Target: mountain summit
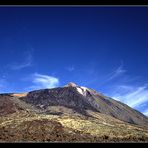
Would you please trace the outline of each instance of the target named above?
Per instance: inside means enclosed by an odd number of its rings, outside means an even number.
[[[86,87],[80,86],[72,82],[71,82],[64,86],[50,89],[45,89],[32,91],[24,94],[0,94],[0,132],[4,135],[0,137],[1,141],[22,141],[24,136],[26,140],[37,141],[84,141],[88,142],[101,141],[133,141],[134,139],[148,141],[148,118],[141,113],[118,101],[99,93],[92,89]],[[14,134],[12,137],[12,132]],[[35,132],[39,132],[38,134]]]
[[[70,82],[66,85],[64,86],[68,87],[76,87],[77,86],[74,82]]]
[[[111,98],[103,95],[97,92],[96,91],[85,87],[79,86],[72,82],[71,82],[66,85],[66,87],[61,87],[49,89],[40,90],[29,92],[26,97],[22,97],[22,100],[34,106],[36,106],[41,109],[46,109],[51,107],[49,106],[62,106],[67,107],[72,109],[76,112],[80,113],[84,115],[88,115],[90,114],[86,112],[89,110],[104,114],[109,115],[123,121],[134,124],[141,125],[148,125],[148,120],[146,116],[139,112],[122,103]]]

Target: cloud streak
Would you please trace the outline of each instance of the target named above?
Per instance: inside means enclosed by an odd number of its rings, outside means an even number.
[[[6,80],[4,79],[0,79],[0,89],[4,88],[6,85]]]
[[[144,110],[143,114],[147,116],[148,116],[148,109]]]
[[[26,56],[23,62],[20,63],[16,62],[8,65],[8,67],[12,70],[20,70],[24,68],[32,66],[32,64],[33,58],[31,52],[27,52],[26,55]]]
[[[75,70],[74,66],[69,66],[71,67],[67,67],[66,70],[69,70],[67,71],[71,72]]]
[[[115,79],[117,78],[121,78],[119,77],[124,76],[125,79],[125,75],[126,71],[123,67],[123,62],[121,62],[120,66],[117,67],[117,68],[107,75],[104,76],[101,81],[103,82],[99,84],[101,85],[98,85],[98,87],[102,87],[101,86],[106,84],[106,83],[110,82]]]
[[[107,78],[103,84],[110,81],[112,82],[112,87],[108,89],[110,93],[107,95],[109,96],[128,105],[133,108],[137,109],[143,113],[143,114],[147,114],[147,111],[143,111],[143,107],[147,104],[148,104],[148,86],[144,84],[145,85],[136,85],[135,80],[138,78],[136,77],[132,77],[132,78],[126,75],[126,71],[123,67],[123,61],[120,66],[115,70],[111,73],[109,74]],[[118,81],[111,81],[115,79]],[[116,79],[116,78],[120,78],[121,79]]]
[[[147,104],[148,102],[148,87],[146,85],[142,86],[138,86],[136,87],[125,85],[120,85],[122,86],[117,86],[116,91],[114,91],[114,95],[113,93],[112,98],[113,98],[122,102],[128,105],[133,108],[137,108],[142,105],[145,104]],[[144,111],[143,113],[145,113]]]
[[[118,77],[119,76],[120,76],[126,72],[125,68],[124,70],[123,68],[123,64],[121,64],[118,68],[108,75],[108,77],[106,81],[109,81],[114,79]]]
[[[8,83],[9,82],[5,79],[0,79],[0,93],[3,93],[12,92],[13,88],[12,90],[12,84]]]
[[[45,75],[36,73],[32,75],[32,81],[33,85],[29,88],[33,89],[37,89],[52,88],[57,87],[59,84],[59,79],[55,77],[47,75]]]

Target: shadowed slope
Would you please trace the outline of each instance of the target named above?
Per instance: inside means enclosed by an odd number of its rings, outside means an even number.
[[[148,142],[148,130],[147,117],[137,111],[122,103],[114,100],[99,93],[94,90],[84,87],[80,87],[73,83],[70,83],[63,87],[48,89],[38,90],[23,94],[0,94],[0,142],[7,142],[47,142]]]
[[[46,109],[50,107],[51,106],[64,106],[68,108],[71,108],[77,112],[82,114],[87,115],[86,110],[90,110],[98,112],[112,116],[123,121],[128,122],[134,124],[146,126],[148,125],[148,118],[141,113],[120,102],[108,97],[98,93],[94,90],[83,87],[78,86],[73,84],[74,83],[69,83],[71,84],[64,86],[66,87],[61,87],[57,88],[40,90],[29,92],[26,97],[22,97],[21,99],[26,102],[35,106],[39,108]]]

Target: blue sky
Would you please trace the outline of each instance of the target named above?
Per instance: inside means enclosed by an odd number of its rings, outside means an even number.
[[[98,91],[123,102],[147,115],[148,115],[148,82],[147,78],[148,74],[147,60],[148,56],[148,7],[73,7],[66,7],[0,7],[0,89],[0,93],[11,92],[24,92],[44,88],[50,88],[64,85],[71,81],[76,83],[81,86],[92,88]]]

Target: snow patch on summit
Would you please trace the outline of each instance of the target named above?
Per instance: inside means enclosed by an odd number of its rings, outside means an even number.
[[[85,91],[87,90],[87,88],[82,86],[81,88]]]
[[[81,94],[83,95],[83,92],[81,88],[77,87],[77,91]]]
[[[82,95],[85,96],[86,96],[86,92],[87,88],[85,87],[76,87],[78,92]]]

